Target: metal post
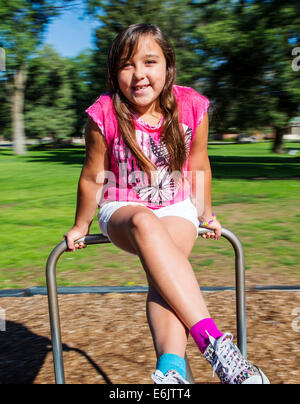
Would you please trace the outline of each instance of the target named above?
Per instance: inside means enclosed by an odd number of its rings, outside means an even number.
[[[53,354],[55,379],[56,384],[65,384],[64,369],[61,336],[61,332],[59,312],[56,277],[56,267],[58,260],[62,254],[67,248],[67,242],[64,240],[53,249],[47,261],[46,270],[46,277],[48,296],[49,313],[51,333]],[[91,235],[83,238],[77,241],[84,241],[87,245],[105,243],[109,243],[109,240],[101,234]]]
[[[59,313],[56,278],[56,264],[58,260],[62,253],[66,250],[67,246],[66,241],[64,241],[57,245],[51,253],[47,261],[46,272],[47,287],[48,293],[48,298],[49,312],[51,333],[53,354],[55,379],[56,384],[65,384],[64,371],[63,356],[62,352],[61,333]]]
[[[247,338],[246,315],[246,299],[245,276],[245,266],[244,253],[242,245],[240,241],[236,235],[232,232],[226,228],[222,228],[222,236],[228,240],[234,248],[235,254],[235,272],[236,294],[236,312],[237,334],[237,338],[238,346],[243,356],[247,359]],[[202,228],[199,228],[198,233],[199,235],[205,233],[210,230]]]
[[[185,352],[185,356],[184,360],[185,358],[186,372],[186,380],[191,384],[195,384],[195,383],[192,372],[188,358],[186,353]]]
[[[56,278],[56,267],[58,260],[62,254],[67,248],[67,241],[63,241],[55,247],[51,253],[47,261],[46,272],[46,276],[48,295],[49,312],[53,354],[55,378],[56,384],[65,384],[63,357],[61,337],[61,331],[59,313]],[[242,354],[246,359],[247,353],[246,322],[245,290],[244,255],[242,245],[238,238],[232,232],[225,228],[222,228],[222,236],[229,240],[233,247],[235,252],[236,297],[236,308],[238,345]],[[97,244],[110,243],[109,239],[100,234],[86,236],[76,241],[78,242],[83,241],[86,245]],[[191,370],[186,356],[187,372],[187,381],[194,382]],[[211,230],[203,228],[199,228],[198,235],[203,234]]]
[[[244,251],[241,242],[236,235],[224,227],[222,231],[222,236],[226,238],[230,242],[234,249],[235,253],[235,267],[236,289],[236,307],[237,329],[237,338],[238,346],[241,352],[245,359],[247,359],[247,337],[246,314],[246,297],[245,274],[245,266]]]

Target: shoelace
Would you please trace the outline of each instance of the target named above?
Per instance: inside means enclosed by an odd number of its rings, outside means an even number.
[[[236,377],[243,371],[246,370],[246,362],[242,355],[238,352],[236,347],[232,343],[233,335],[229,333],[225,333],[222,337],[215,341],[208,333],[209,340],[214,348],[215,354],[212,364],[213,366],[213,377],[216,372],[222,371],[222,372],[230,382],[233,382]]]
[[[157,370],[153,375],[152,378],[156,384],[189,384],[189,382],[188,382],[182,378],[182,376],[177,372],[173,370],[169,370],[166,374],[167,375],[164,375],[160,372],[159,374]]]

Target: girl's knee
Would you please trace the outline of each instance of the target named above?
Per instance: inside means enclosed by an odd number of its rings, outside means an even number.
[[[149,211],[146,209],[140,209],[132,215],[129,226],[130,227],[130,231],[135,233],[137,232],[140,234],[153,234],[153,233],[158,227],[160,225],[159,220],[154,214],[153,212]]]

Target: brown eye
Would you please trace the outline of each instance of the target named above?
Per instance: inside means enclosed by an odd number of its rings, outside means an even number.
[[[125,69],[130,67],[133,65],[129,62],[125,62],[120,65],[120,69]]]

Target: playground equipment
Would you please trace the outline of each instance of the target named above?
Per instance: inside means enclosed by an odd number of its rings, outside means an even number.
[[[55,380],[56,384],[65,384],[63,356],[59,311],[57,287],[56,276],[56,266],[60,257],[67,249],[67,243],[65,239],[53,249],[47,261],[46,272],[50,323],[54,365]],[[237,340],[238,346],[243,356],[247,358],[246,302],[245,289],[245,270],[244,253],[242,245],[240,241],[236,235],[226,228],[222,228],[222,237],[226,238],[231,244],[234,249],[235,255],[236,310],[237,332]],[[87,245],[110,243],[109,239],[101,234],[95,234],[86,236],[76,241],[77,242],[83,241]],[[186,356],[187,376],[187,380],[193,384],[193,378],[189,363]],[[198,235],[204,234],[212,230],[204,228],[198,228]]]

